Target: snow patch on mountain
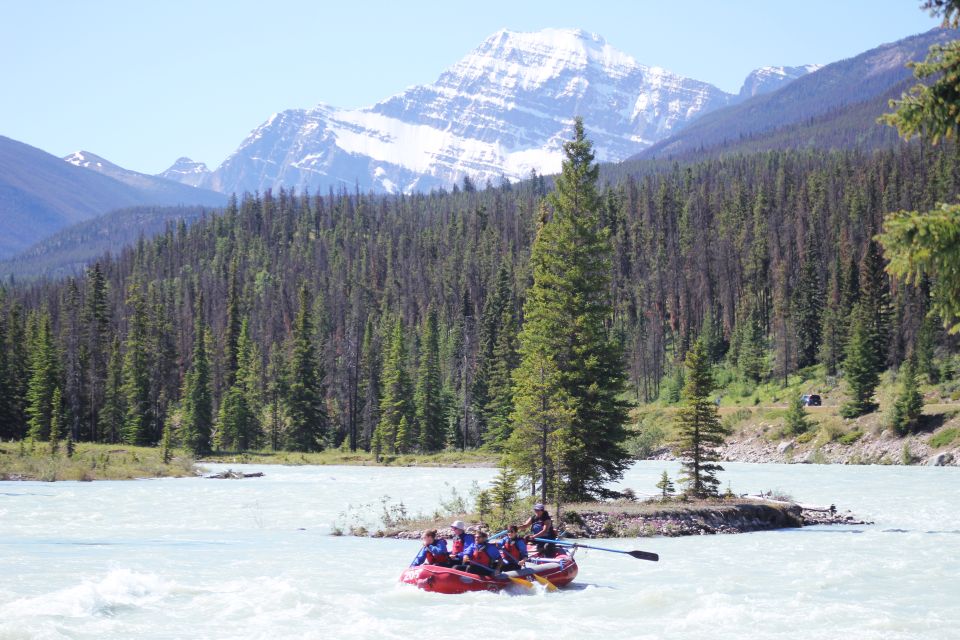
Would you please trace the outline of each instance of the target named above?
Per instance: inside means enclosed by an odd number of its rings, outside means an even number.
[[[163,176],[227,193],[283,188],[323,190],[340,186],[395,193],[451,186],[468,176],[479,184],[505,177],[511,180],[527,178],[531,172],[552,173],[560,169],[563,142],[569,137],[574,116],[583,115],[599,161],[620,161],[674,133],[699,116],[742,99],[704,82],[685,78],[661,68],[642,65],[595,34],[581,30],[549,29],[526,34],[503,29],[491,36],[441,74],[434,84],[413,86],[370,107],[350,110],[321,104],[311,109],[294,109],[276,113],[248,135],[235,152],[213,172],[169,169]],[[755,72],[757,87],[790,80],[796,68],[771,68],[763,73]]]
[[[751,72],[745,80],[739,92],[739,98],[746,99],[758,95],[774,91],[799,78],[820,69],[824,65],[816,64],[797,66],[768,66],[759,68]]]
[[[168,168],[157,176],[163,178],[179,182],[193,186],[200,186],[207,177],[210,171],[205,163],[201,162],[197,162],[187,157],[180,157]]]

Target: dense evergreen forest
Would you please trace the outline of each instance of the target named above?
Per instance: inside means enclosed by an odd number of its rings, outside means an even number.
[[[182,223],[92,264],[81,277],[12,286],[0,291],[0,437],[152,444],[177,439],[197,452],[267,447],[312,450],[331,446],[380,451],[434,451],[447,447],[500,449],[511,434],[519,333],[532,276],[531,247],[539,227],[554,214],[545,179],[535,176],[526,182],[476,188],[469,180],[451,192],[398,196],[272,192],[233,199],[227,208],[188,227]],[[629,163],[610,169],[599,193],[599,223],[613,251],[605,295],[614,310],[607,330],[623,350],[628,401],[654,401],[701,334],[712,362],[726,361],[744,380],[775,380],[819,362],[836,373],[850,360],[849,337],[872,354],[867,369],[895,367],[915,353],[922,368],[934,349],[956,347],[929,313],[928,284],[909,285],[889,279],[876,235],[885,211],[929,209],[960,194],[960,158],[955,147],[912,144],[876,152],[764,152],[634,173]]]

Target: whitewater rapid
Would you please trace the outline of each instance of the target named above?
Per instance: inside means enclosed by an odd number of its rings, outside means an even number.
[[[485,487],[495,473],[490,469],[231,466],[266,476],[242,480],[172,479],[118,482],[0,483],[0,639],[71,638],[463,638],[960,638],[960,472],[954,468],[728,464],[721,478],[739,493],[778,489],[805,503],[834,504],[875,522],[873,526],[827,527],[736,535],[603,541],[604,546],[655,551],[662,557],[659,563],[639,561],[620,554],[580,551],[580,575],[572,588],[558,593],[439,595],[397,585],[397,577],[418,549],[415,542],[330,536],[333,526],[375,523],[384,501],[395,505],[402,500],[409,513],[432,513],[454,488],[467,495],[473,482]],[[662,470],[677,472],[672,463],[642,462],[629,470],[620,486],[651,494]]]

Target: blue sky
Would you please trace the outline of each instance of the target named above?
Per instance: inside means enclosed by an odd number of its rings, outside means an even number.
[[[324,103],[347,107],[367,106],[410,85],[432,82],[441,72],[499,28],[528,31],[549,27],[578,27],[596,33],[643,64],[660,66],[735,92],[750,69],[769,64],[828,63],[936,26],[937,21],[919,9],[920,0],[847,0],[790,2],[749,0],[664,2],[622,2],[580,1],[384,2],[357,0],[333,4],[303,0],[162,1],[158,2],[38,0],[16,0],[0,3],[0,67],[4,97],[0,102],[0,133],[61,156],[84,148],[130,169],[151,173],[160,172],[182,154],[216,167],[248,133],[276,111]]]

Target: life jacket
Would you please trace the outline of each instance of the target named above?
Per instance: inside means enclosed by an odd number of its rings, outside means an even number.
[[[545,511],[543,511],[540,516],[534,516],[531,526],[531,532],[536,537],[555,538],[555,533],[551,522],[550,528],[546,530],[544,522],[551,520],[549,513]]]
[[[487,545],[490,543],[485,543],[482,545],[476,545],[470,558],[472,562],[487,567],[491,567],[493,559],[487,551]]]
[[[507,556],[515,562],[520,562],[521,556],[519,546],[516,541],[507,538],[502,545],[502,549]]]
[[[425,564],[449,564],[450,558],[444,541],[440,540],[435,542],[435,544],[427,547],[426,559]],[[432,553],[431,548],[436,548],[442,550],[437,553]]]

